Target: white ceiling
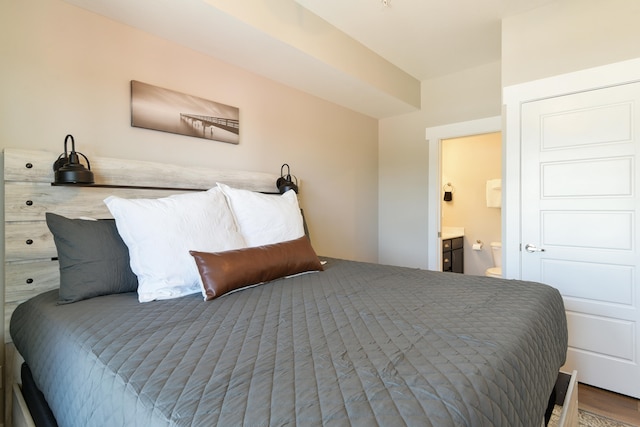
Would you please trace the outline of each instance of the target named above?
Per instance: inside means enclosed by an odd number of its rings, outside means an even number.
[[[376,118],[386,117],[415,110],[419,106],[388,89],[390,84],[368,81],[356,72],[351,72],[300,47],[280,29],[256,24],[261,19],[274,19],[266,16],[252,16],[253,11],[283,11],[303,8],[311,12],[361,44],[361,50],[371,51],[392,64],[411,79],[419,100],[420,81],[500,60],[501,19],[557,0],[251,0],[255,3],[234,3],[242,0],[172,0],[64,0],[69,3],[213,56],[251,71]],[[392,72],[375,79],[395,79]]]
[[[419,80],[424,80],[500,60],[501,55],[501,18],[524,12],[557,0],[294,0]]]

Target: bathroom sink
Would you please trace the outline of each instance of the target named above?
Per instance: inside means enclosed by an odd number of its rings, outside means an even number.
[[[441,239],[445,240],[464,236],[464,227],[442,227],[441,238]]]

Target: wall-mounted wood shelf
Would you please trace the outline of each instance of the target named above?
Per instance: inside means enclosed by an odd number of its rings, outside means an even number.
[[[52,182],[50,186],[78,187],[110,188],[117,188],[126,189],[124,188],[143,190],[157,190],[180,191],[205,191],[210,188],[189,188],[167,187],[135,186],[137,185],[122,185],[102,184],[96,183],[92,184],[70,183],[66,184],[62,183],[56,183]],[[259,192],[263,194],[268,194],[279,195],[279,192]]]

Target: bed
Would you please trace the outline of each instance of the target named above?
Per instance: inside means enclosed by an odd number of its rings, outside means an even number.
[[[567,331],[562,297],[554,288],[536,283],[459,275],[315,256],[312,272],[269,278],[265,283],[217,295],[201,265],[207,265],[209,274],[219,271],[206,251],[193,253],[205,288],[212,292],[192,293],[175,298],[140,302],[141,293],[125,289],[63,304],[56,245],[47,228],[46,211],[66,217],[119,218],[102,203],[105,197],[158,198],[216,187],[216,183],[259,192],[273,192],[276,177],[266,174],[227,173],[175,168],[164,183],[156,173],[167,165],[111,159],[91,159],[99,187],[51,186],[51,153],[8,149],[4,151],[5,203],[5,336],[10,360],[25,361],[35,382],[60,426],[119,425],[303,425],[540,426],[566,355]],[[257,269],[271,258],[250,248],[220,252],[241,254],[243,270]],[[14,422],[30,416],[24,409],[19,374],[8,376],[13,389]],[[277,245],[279,259],[307,254],[310,246],[292,246],[287,242],[259,245],[270,253]],[[121,185],[131,183],[130,170],[137,170],[136,189]]]

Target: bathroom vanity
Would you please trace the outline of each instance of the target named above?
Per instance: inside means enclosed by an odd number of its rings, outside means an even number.
[[[443,227],[442,234],[442,271],[447,272],[464,273],[464,228],[458,227]]]

